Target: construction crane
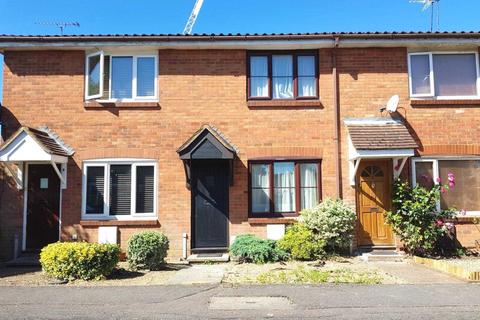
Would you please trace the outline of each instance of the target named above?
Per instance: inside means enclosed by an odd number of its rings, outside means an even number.
[[[192,32],[192,30],[198,15],[202,6],[203,2],[203,0],[196,0],[195,4],[188,20],[185,26],[183,33],[185,35],[190,35]]]

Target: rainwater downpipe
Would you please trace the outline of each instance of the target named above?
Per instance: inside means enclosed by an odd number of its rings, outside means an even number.
[[[340,112],[339,89],[339,83],[337,65],[337,49],[340,41],[339,37],[335,37],[334,40],[332,52],[332,69],[333,87],[334,121],[334,129],[335,133],[334,137],[335,149],[334,155],[335,159],[336,187],[336,197],[341,200],[342,197],[342,189],[341,182],[342,178],[341,167],[340,125]]]

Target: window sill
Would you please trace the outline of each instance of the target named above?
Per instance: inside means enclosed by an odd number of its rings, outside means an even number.
[[[158,226],[160,222],[156,219],[152,220],[82,220],[80,221],[80,225],[87,227],[92,226]]]
[[[412,106],[480,106],[480,99],[411,99],[410,102]]]
[[[87,109],[111,108],[138,108],[140,109],[145,108],[160,109],[160,105],[159,102],[149,101],[122,102],[108,101],[84,101],[84,108]]]
[[[279,217],[261,218],[257,218],[251,217],[253,218],[248,218],[248,223],[251,224],[292,224],[297,222],[297,217]]]
[[[322,108],[323,106],[320,100],[317,99],[307,100],[247,100],[247,104],[249,108],[264,107],[305,107],[318,108]]]

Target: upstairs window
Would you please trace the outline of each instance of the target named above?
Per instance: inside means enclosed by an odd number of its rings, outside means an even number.
[[[123,218],[148,216],[155,217],[156,197],[155,184],[156,166],[154,162],[142,161],[118,161],[114,160],[106,161],[87,161],[84,166],[83,195],[83,214],[84,218],[122,219]]]
[[[259,53],[250,53],[248,57],[248,93],[249,99],[314,99],[318,97],[318,66],[317,55],[314,53],[303,52],[289,53]]]
[[[109,101],[118,101],[157,100],[157,55],[120,55],[106,54],[99,52],[87,56],[86,61],[86,99],[97,99]]]
[[[480,94],[480,81],[478,53],[411,53],[409,57],[410,97],[427,98],[454,98],[458,99],[465,98],[477,98]]]

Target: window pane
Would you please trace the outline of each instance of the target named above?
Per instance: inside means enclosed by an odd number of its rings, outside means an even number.
[[[250,76],[259,76],[264,77],[262,76],[268,77],[268,58],[265,56],[253,56],[251,57],[250,58]]]
[[[293,60],[291,55],[278,55],[276,56],[272,56],[272,72],[273,94],[273,99],[289,99],[293,98]]]
[[[318,203],[318,201],[317,188],[302,188],[301,191],[301,210],[315,207]]]
[[[87,94],[88,96],[99,95],[100,93],[100,71],[101,59],[101,55],[96,55],[88,58],[88,86],[87,90],[88,90]]]
[[[131,211],[131,165],[110,165],[110,215],[130,215]]]
[[[104,57],[104,61],[103,70],[104,68],[103,77],[103,91],[101,99],[106,99],[107,101],[110,97],[110,56],[106,55]]]
[[[155,59],[152,57],[139,57],[137,60],[137,96],[145,97],[148,96],[155,96]]]
[[[317,95],[316,90],[317,92],[316,83],[316,78],[314,77],[299,77],[298,80],[298,96],[303,97],[313,97]]]
[[[104,214],[104,186],[105,178],[104,167],[87,167],[86,172],[87,177],[86,186],[86,214]]]
[[[317,164],[300,164],[300,179],[301,187],[317,187],[318,183],[318,168]]]
[[[270,210],[270,203],[269,190],[270,182],[269,165],[265,164],[253,164],[251,167],[252,172],[251,181],[252,191],[252,212],[256,213],[269,212]]]
[[[415,162],[415,170],[416,184],[420,186],[425,188],[430,189],[432,188],[434,184],[433,167],[433,162]]]
[[[315,77],[316,73],[315,72],[315,57],[313,56],[298,56],[298,76],[311,76]]]
[[[476,85],[477,76],[476,73],[476,56],[473,54],[443,54],[441,55],[434,55],[433,59],[435,86],[435,94],[438,96],[457,96],[464,95],[468,96],[477,94]]]
[[[439,173],[443,183],[448,183],[448,173],[450,172],[455,175],[455,187],[449,190],[441,195],[441,208],[454,208],[458,210],[464,209],[468,211],[480,211],[480,161],[476,160],[450,160],[448,161],[439,161]]]
[[[412,88],[412,94],[431,94],[430,81],[430,70],[429,55],[410,55],[410,60]]]
[[[293,162],[274,162],[274,196],[275,212],[295,212],[295,166]]]
[[[112,90],[111,95],[113,99],[119,99],[132,98],[132,65],[133,57],[112,57],[111,60],[112,67],[111,74],[112,81],[111,86]]]
[[[154,213],[154,166],[138,166],[136,169],[136,213]]]

